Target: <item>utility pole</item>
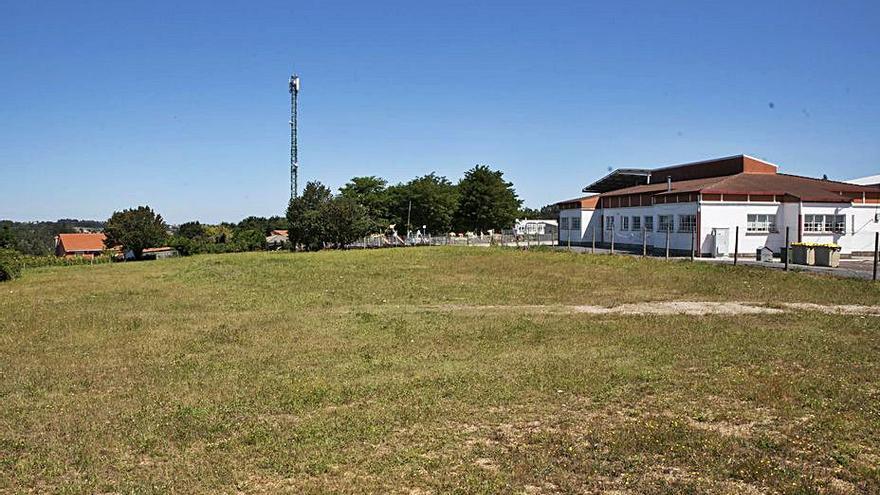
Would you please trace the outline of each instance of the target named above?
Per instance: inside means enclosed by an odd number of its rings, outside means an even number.
[[[408,203],[407,224],[407,238],[411,237],[410,236],[411,227],[410,223],[411,217],[411,201],[410,199]]]
[[[298,122],[298,94],[300,87],[300,81],[298,75],[294,74],[289,78],[289,90],[291,97],[291,115],[290,122],[291,132],[290,155],[290,196],[291,200],[298,196],[298,144],[297,140]]]

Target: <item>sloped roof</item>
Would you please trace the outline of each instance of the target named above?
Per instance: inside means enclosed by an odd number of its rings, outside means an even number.
[[[630,187],[601,194],[606,197],[623,195],[653,193],[653,194],[668,193],[697,192],[708,186],[713,185],[726,179],[726,177],[713,177],[709,178],[704,178],[672,182],[669,191],[667,182],[663,182]],[[759,176],[765,177],[763,174]]]
[[[803,201],[818,202],[851,202],[849,198],[840,193],[848,193],[877,192],[879,189],[875,187],[861,186],[835,181],[784,174],[761,175],[751,174],[739,174],[725,178],[718,183],[701,190],[705,193],[750,194],[780,195],[787,194],[798,198]]]
[[[859,178],[852,179],[845,181],[852,184],[861,185],[880,185],[880,174],[875,175]]]
[[[657,168],[625,168],[615,170],[583,189],[584,192],[615,192],[621,189],[636,186],[654,184],[665,184],[668,178],[674,182],[730,176],[739,173],[764,174],[777,174],[777,165],[743,154],[720,158],[717,158]]]
[[[598,193],[589,195],[577,198],[560,201],[554,204],[559,206],[566,205],[572,205],[576,204],[580,208],[588,208],[586,209],[594,208],[597,206],[600,196]]]
[[[789,195],[810,202],[848,202],[852,200],[841,193],[879,192],[880,188],[873,186],[862,186],[834,181],[817,179],[787,174],[741,173],[735,175],[672,182],[670,190],[665,182],[631,187],[601,194],[606,197],[647,193],[661,195],[694,192],[714,194]]]
[[[101,233],[63,233],[58,235],[59,240],[59,244],[65,252],[85,252],[102,251],[106,248],[104,242],[106,238],[105,234]]]

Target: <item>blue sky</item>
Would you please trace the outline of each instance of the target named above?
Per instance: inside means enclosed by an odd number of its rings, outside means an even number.
[[[148,203],[172,222],[238,220],[247,215],[283,214],[288,196],[288,74],[294,69],[301,74],[301,180],[319,180],[335,188],[354,175],[380,175],[394,182],[435,171],[454,180],[477,162],[503,169],[529,207],[578,196],[581,187],[612,167],[660,166],[742,153],[773,161],[786,172],[842,179],[880,173],[880,2],[852,2],[409,2],[17,2],[2,0],[0,14],[0,219],[106,218],[115,210]]]

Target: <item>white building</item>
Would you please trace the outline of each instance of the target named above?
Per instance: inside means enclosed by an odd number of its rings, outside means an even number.
[[[580,198],[563,201],[556,204],[560,207],[559,218],[558,241],[560,245],[592,245],[594,237],[597,245],[601,244],[601,216],[596,214],[596,210],[600,195],[593,194]]]
[[[521,220],[517,219],[514,225],[514,232],[518,235],[536,235],[555,234],[557,227],[557,220],[547,219],[525,219]]]
[[[790,242],[834,242],[841,246],[841,254],[869,254],[873,252],[875,233],[880,229],[880,186],[864,186],[778,173],[776,165],[744,155],[655,169],[619,169],[584,188],[584,192],[596,192],[600,195],[560,203],[560,244],[590,245],[594,234],[599,246],[640,251],[644,243],[650,252],[663,253],[668,243],[670,252],[677,255],[690,254],[692,249],[696,256],[728,256],[736,249],[741,253],[754,254],[759,247],[765,246],[777,253],[786,245],[786,231]]]

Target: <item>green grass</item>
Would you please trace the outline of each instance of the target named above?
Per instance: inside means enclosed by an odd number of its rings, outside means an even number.
[[[616,490],[626,493],[880,493],[880,318],[840,316],[806,312],[728,317],[531,314],[517,304],[614,304],[666,300],[880,304],[880,288],[868,282],[740,267],[634,258],[475,248],[421,248],[375,251],[216,255],[155,262],[33,269],[18,280],[0,285],[0,492],[237,493],[577,493]],[[455,305],[511,305],[510,311],[455,311]]]

